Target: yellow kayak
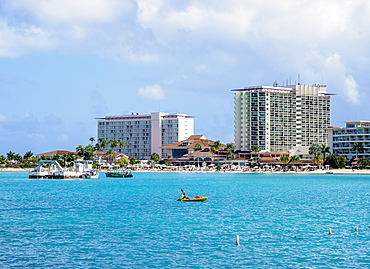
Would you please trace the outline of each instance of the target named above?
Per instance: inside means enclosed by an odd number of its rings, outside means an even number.
[[[177,201],[192,202],[198,202],[205,201],[209,198],[207,197],[203,197],[195,196],[197,197],[186,199],[187,198],[181,199],[177,199]]]

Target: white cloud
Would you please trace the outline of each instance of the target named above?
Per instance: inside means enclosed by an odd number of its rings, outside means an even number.
[[[47,50],[54,46],[54,38],[51,33],[33,25],[22,24],[18,26],[9,26],[7,22],[0,19],[0,57],[16,57],[29,52],[34,51],[38,51]]]
[[[172,6],[172,2],[166,1],[138,0],[138,19],[144,28],[151,29],[161,42],[166,43],[173,39],[177,38],[177,35],[182,33],[199,36],[206,38],[213,37],[218,39],[229,38],[242,37],[250,30],[251,22],[255,11],[247,5],[240,4],[236,5],[228,4],[219,4],[209,5],[198,3],[193,3],[182,9],[178,9]]]
[[[4,122],[7,121],[7,117],[4,115],[0,114],[0,122]]]
[[[169,0],[124,0],[7,0],[5,6],[12,25],[3,19],[0,23],[0,57],[14,57],[34,51],[60,50],[79,51],[127,60],[131,62],[147,62],[164,63],[163,66],[179,66],[179,72],[189,80],[193,78],[191,73],[222,74],[238,69],[250,74],[247,68],[264,69],[267,65],[281,72],[298,72],[303,69],[310,74],[323,73],[328,78],[332,75],[341,77],[341,86],[349,101],[355,103],[359,100],[358,84],[350,71],[351,61],[359,58],[366,59],[370,58],[367,46],[370,33],[370,2],[359,0],[339,2],[335,0],[324,1],[319,0],[305,1],[232,0],[225,2],[214,0],[195,1],[187,0],[176,2]],[[158,99],[164,98],[163,90],[157,85],[139,89],[139,95],[145,98]],[[305,60],[312,51],[316,52],[320,61]],[[177,73],[161,80],[170,80],[180,75]],[[255,71],[263,76],[273,71]],[[335,52],[342,56],[336,60]],[[256,59],[264,64],[252,63]],[[278,78],[268,78],[272,81]]]
[[[12,0],[8,2],[8,7],[28,13],[35,17],[37,21],[49,24],[82,25],[88,24],[113,23],[118,20],[120,16],[133,12],[133,6],[132,1],[128,0],[62,0],[64,1],[56,0],[40,0],[36,1],[32,0]]]
[[[331,84],[341,90],[345,100],[351,103],[356,104],[360,103],[358,87],[357,83],[351,74],[347,74],[349,73],[345,64],[343,63],[341,55],[338,53],[334,53],[325,59],[324,67],[324,71],[331,79]]]
[[[65,142],[69,140],[69,136],[66,134],[60,134],[57,139],[60,141]]]
[[[340,47],[347,50],[349,43],[370,36],[370,30],[370,3],[364,0],[344,1],[329,0],[324,2],[320,0],[304,1],[231,0],[227,2],[221,2],[217,0],[194,1],[186,0],[179,2],[168,0],[96,0],[6,0],[5,4],[7,16],[15,25],[0,28],[0,56],[14,57],[35,50],[82,50],[87,53],[122,57],[135,62],[157,61],[159,55],[164,56],[168,50],[183,54],[189,53],[194,54],[200,53],[207,54],[207,46],[216,51],[225,50],[233,51],[253,49],[260,52],[271,50],[282,54],[291,55],[299,51],[320,48]],[[367,42],[355,42],[365,52]]]
[[[164,99],[164,92],[160,85],[149,85],[147,86],[139,89],[138,92],[139,96],[143,98],[158,100]]]
[[[345,84],[344,84],[346,96],[348,97],[350,102],[354,104],[359,104],[360,102],[358,87],[358,85],[352,76],[346,76],[345,79]]]
[[[207,70],[207,66],[205,65],[199,65],[195,67],[195,70],[200,73],[206,70]]]
[[[161,42],[167,43],[176,39],[183,34],[196,36],[202,40],[217,40],[223,42],[232,42],[247,43],[252,46],[272,39],[276,41],[283,41],[295,44],[316,45],[337,38],[342,38],[344,34],[348,40],[363,35],[368,35],[370,30],[367,26],[370,22],[369,14],[370,6],[368,2],[361,0],[339,2],[335,0],[322,1],[318,0],[306,1],[270,1],[266,0],[256,1],[231,0],[226,2],[214,0],[198,2],[192,1],[183,1],[182,7],[176,7],[173,1],[167,0],[138,0],[138,20],[144,28],[150,29]]]

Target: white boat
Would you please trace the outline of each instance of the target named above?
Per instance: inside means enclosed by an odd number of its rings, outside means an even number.
[[[86,171],[82,173],[81,178],[98,178],[99,176],[99,172],[94,170],[92,171]]]
[[[34,170],[29,172],[29,178],[34,178],[57,179],[80,178],[81,178],[84,173],[92,170],[92,161],[75,161],[73,167],[69,168],[63,168],[57,161],[53,160],[42,160],[44,161],[39,161],[38,166]]]

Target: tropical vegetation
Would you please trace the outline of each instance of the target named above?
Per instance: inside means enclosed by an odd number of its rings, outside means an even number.
[[[362,143],[358,142],[357,142],[353,143],[353,144],[350,150],[355,152],[356,154],[356,158],[358,158],[358,154],[361,153],[365,152],[364,151],[364,146],[363,148]]]
[[[342,155],[335,154],[331,154],[329,155],[328,155],[324,162],[324,165],[328,165],[333,168],[336,169],[338,169],[345,168],[347,161],[346,157]]]

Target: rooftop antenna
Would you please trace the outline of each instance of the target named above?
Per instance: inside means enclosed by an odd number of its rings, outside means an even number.
[[[298,74],[298,85],[300,85],[300,74]]]

